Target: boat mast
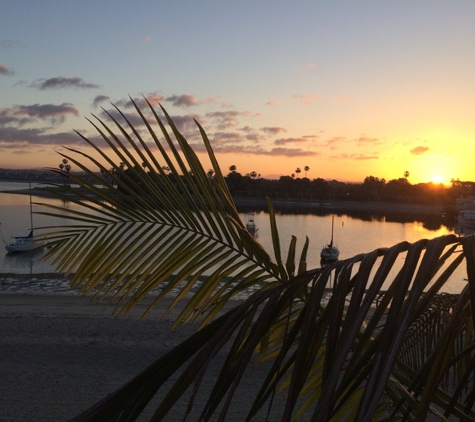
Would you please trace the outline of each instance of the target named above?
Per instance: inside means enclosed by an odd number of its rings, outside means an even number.
[[[333,240],[334,224],[334,214],[332,214],[332,223],[331,238],[330,247],[333,247]]]
[[[29,189],[30,207],[30,218],[31,230],[33,230],[33,221],[32,206],[32,202],[31,185],[31,179],[29,182]]]

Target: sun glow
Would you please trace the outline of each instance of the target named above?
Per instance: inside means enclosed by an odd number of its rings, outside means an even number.
[[[431,178],[431,182],[433,182],[435,184],[441,184],[439,183],[445,184],[444,182],[444,178],[442,176],[438,175],[433,175]]]

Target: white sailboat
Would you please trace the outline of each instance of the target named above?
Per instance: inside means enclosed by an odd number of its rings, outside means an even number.
[[[31,228],[29,234],[26,236],[17,236],[13,237],[10,243],[5,246],[6,250],[10,253],[28,252],[41,247],[43,245],[43,241],[34,238],[33,219],[32,203],[31,190],[31,181],[29,186],[30,190],[30,226]]]
[[[332,220],[331,239],[330,243],[324,247],[323,248],[320,254],[320,255],[322,262],[328,263],[333,262],[338,260],[340,251],[333,241],[334,223],[334,216],[332,213]]]
[[[250,212],[249,211],[246,226],[246,228],[251,235],[255,237],[256,237],[259,229],[256,226],[254,219],[254,213]]]

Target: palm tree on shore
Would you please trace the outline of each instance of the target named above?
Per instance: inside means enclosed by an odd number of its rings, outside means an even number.
[[[67,185],[69,184],[69,175],[71,170],[71,166],[69,163],[68,159],[65,158],[64,157],[59,165],[59,168],[61,172],[61,173],[65,178],[65,180],[64,184]]]
[[[475,301],[475,241],[472,235],[461,239],[451,235],[412,243],[405,242],[359,255],[319,268],[306,268],[310,242],[307,237],[300,245],[293,236],[283,248],[273,206],[267,199],[273,251],[269,252],[247,231],[233,201],[207,135],[197,123],[215,177],[209,178],[195,153],[165,110],[160,108],[163,118],[150,104],[143,110],[133,103],[148,132],[147,140],[122,114],[123,123],[113,119],[113,127],[98,119],[97,127],[102,140],[110,146],[115,156],[79,133],[83,140],[95,150],[95,156],[71,149],[63,157],[89,174],[87,180],[71,174],[71,181],[82,189],[68,188],[78,209],[45,204],[45,213],[64,218],[65,213],[76,223],[44,233],[51,247],[48,254],[60,271],[71,275],[71,283],[84,293],[94,292],[96,298],[108,298],[124,313],[151,292],[158,292],[151,306],[172,292],[177,292],[168,310],[180,303],[184,304],[174,324],[198,320],[199,328],[190,338],[153,362],[131,381],[72,420],[77,421],[135,420],[156,393],[166,387],[153,418],[164,421],[176,401],[184,400],[201,415],[201,420],[224,420],[245,370],[265,361],[268,375],[248,407],[248,420],[264,415],[278,401],[286,402],[279,420],[297,419],[319,421],[425,420],[430,412],[475,421],[473,387],[475,360],[474,322],[472,312]],[[206,400],[193,400],[203,385],[203,375],[220,350],[228,354]],[[467,287],[459,294],[444,294],[440,291],[460,266],[466,265]],[[222,316],[216,316],[227,302],[252,286],[256,292]],[[97,166],[114,181],[99,190]],[[118,177],[118,161],[130,170]],[[148,141],[154,142],[158,155],[149,150]],[[147,111],[155,120],[154,127],[145,116]],[[163,177],[169,171],[173,178]],[[159,164],[165,162],[167,171]],[[63,193],[50,191],[60,197]]]
[[[307,177],[307,174],[310,169],[310,167],[309,166],[305,166],[304,169],[305,173],[305,177]]]

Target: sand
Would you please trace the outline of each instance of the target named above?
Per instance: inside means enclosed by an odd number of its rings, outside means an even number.
[[[196,329],[191,325],[180,326],[176,331],[170,331],[173,314],[166,320],[159,320],[159,312],[163,311],[163,305],[143,321],[137,322],[145,306],[140,303],[132,313],[124,317],[113,317],[111,310],[90,302],[89,298],[67,295],[1,293],[0,301],[0,421],[66,421],[83,411],[125,383],[160,356],[189,336]],[[256,390],[259,380],[263,380],[263,371],[251,372],[245,380],[234,409],[226,420],[244,420],[244,412]],[[180,420],[184,409],[182,404],[166,420]],[[219,365],[210,369],[210,374],[216,375]],[[224,352],[218,359],[218,364],[224,361]],[[139,420],[148,420],[150,412]]]

